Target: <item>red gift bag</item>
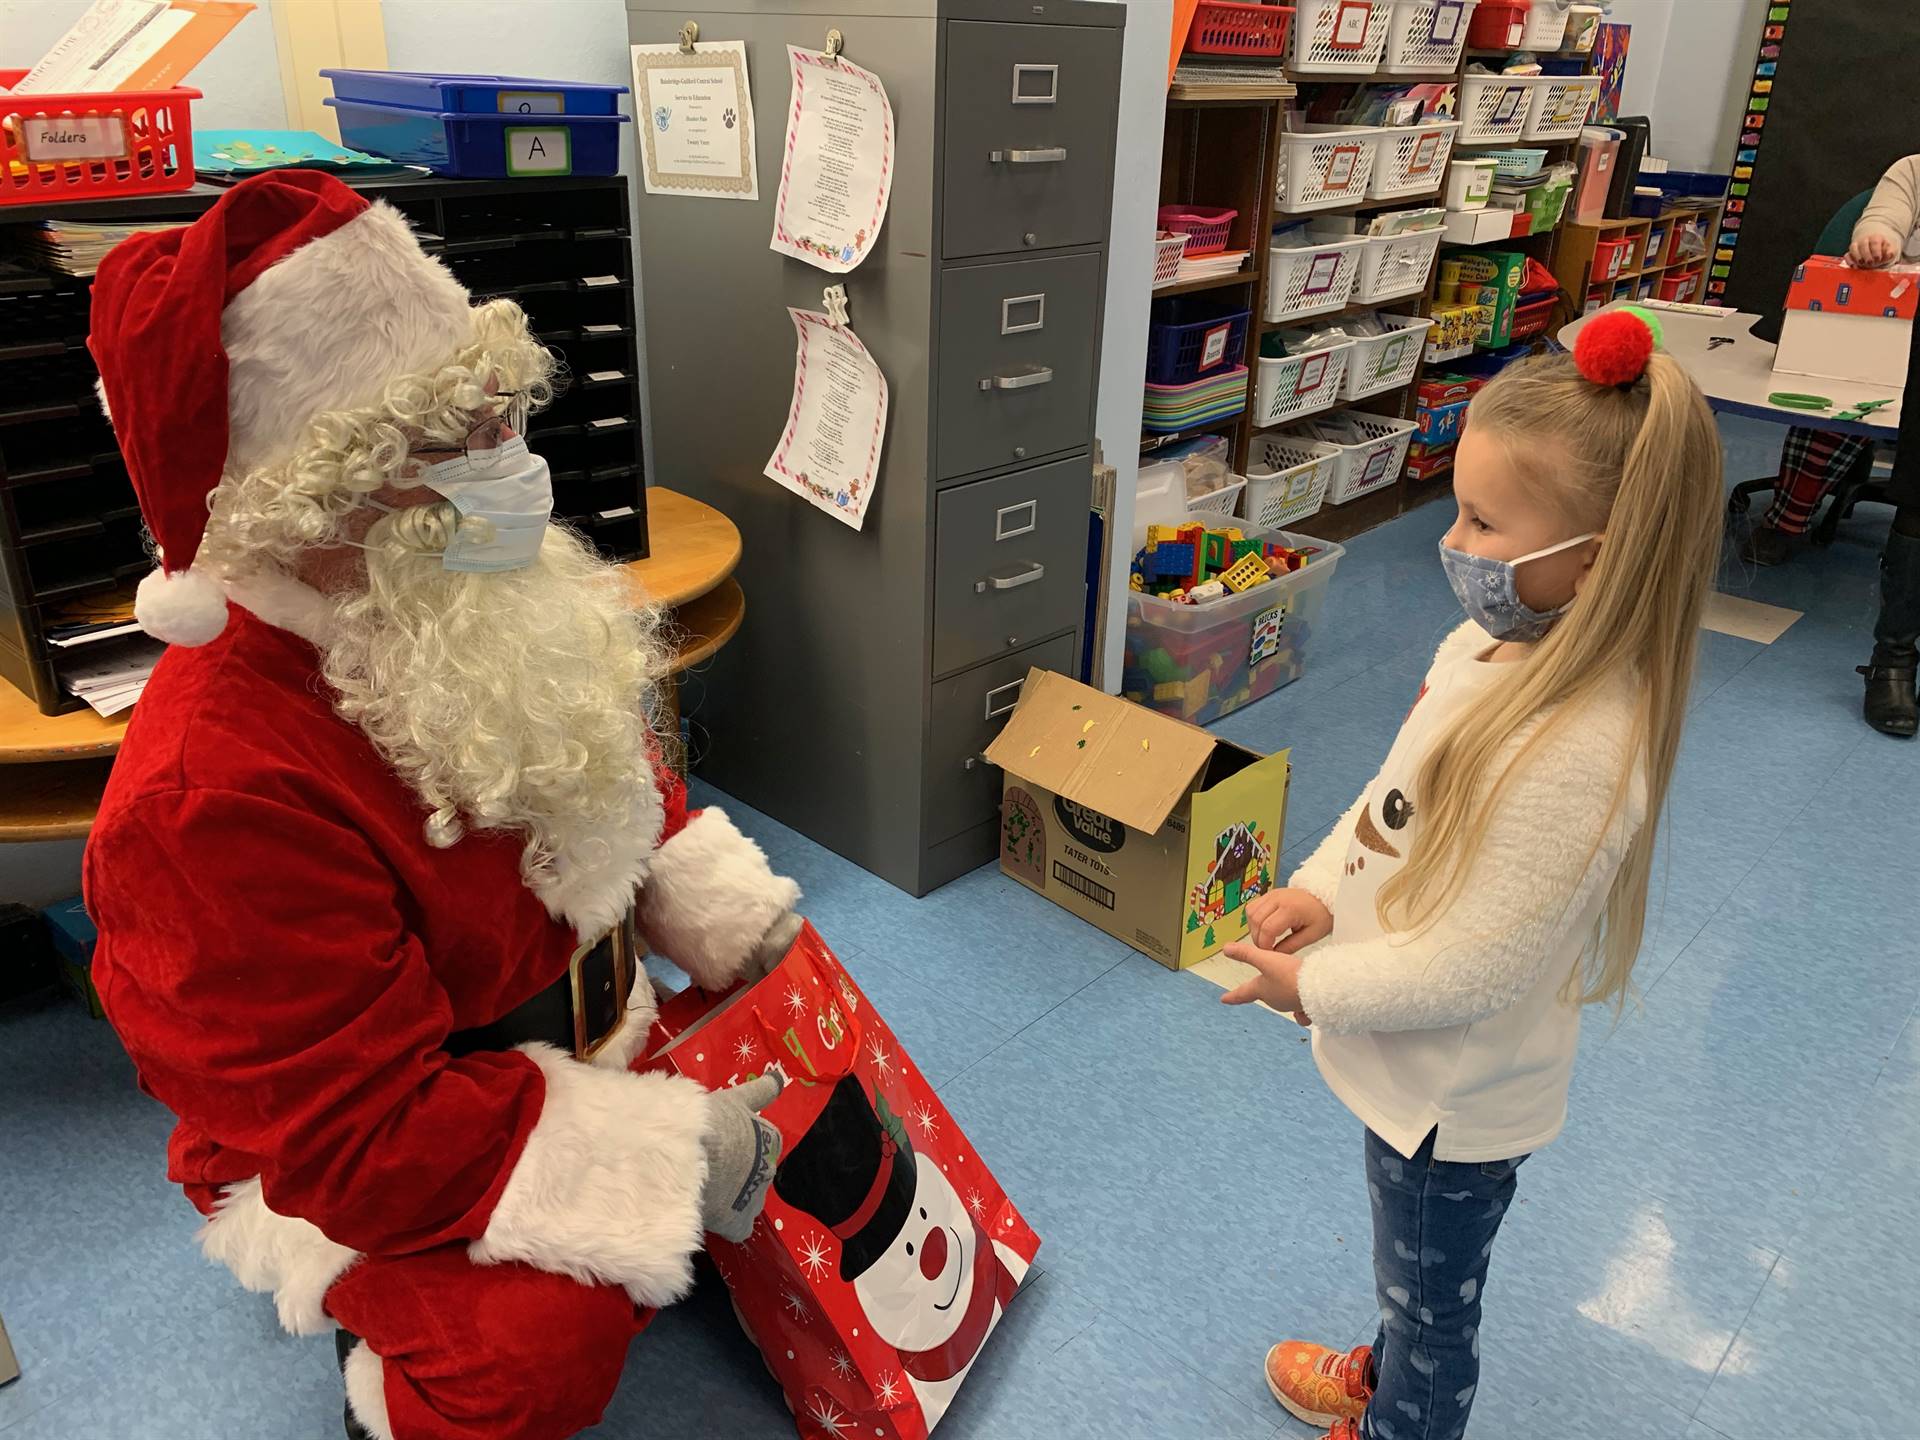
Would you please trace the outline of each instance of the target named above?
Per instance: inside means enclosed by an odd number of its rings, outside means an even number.
[[[782,1387],[803,1440],[923,1440],[940,1420],[1031,1264],[1040,1243],[881,1018],[809,924],[781,964],[758,984],[718,996],[690,988],[662,1005],[647,1063],[719,1089],[777,1070],[786,1086],[764,1113],[783,1133],[782,1155],[763,1215],[744,1246],[709,1237],[709,1247],[743,1325]]]

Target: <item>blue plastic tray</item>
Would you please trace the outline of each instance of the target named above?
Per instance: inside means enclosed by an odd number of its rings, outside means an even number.
[[[318,72],[332,82],[334,94],[340,100],[366,102],[426,111],[486,114],[532,113],[611,116],[618,113],[618,96],[627,93],[627,86],[496,75],[467,75],[330,68]]]
[[[465,178],[525,178],[574,175],[610,175],[618,173],[620,125],[627,123],[626,115],[598,115],[444,112],[346,100],[328,96],[324,103],[336,109],[344,144],[401,162],[424,166],[439,174]]]

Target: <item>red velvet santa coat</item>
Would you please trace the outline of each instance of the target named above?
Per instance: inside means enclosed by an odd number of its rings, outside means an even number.
[[[423,839],[424,808],[356,728],[333,713],[310,641],[325,612],[315,592],[284,579],[235,589],[231,622],[211,645],[167,653],[146,690],[116,763],[86,855],[86,901],[101,933],[93,973],[108,1014],[149,1091],[178,1115],[169,1171],[211,1219],[203,1243],[251,1288],[273,1291],[290,1330],[323,1329],[325,1289],[359,1253],[394,1254],[463,1242],[477,1261],[514,1261],[628,1289],[639,1304],[663,1305],[684,1293],[699,1243],[707,1094],[687,1081],[625,1070],[650,1024],[651,992],[642,975],[620,1036],[588,1066],[546,1045],[452,1059],[441,1048],[449,1034],[495,1021],[565,973],[577,945],[598,935],[638,892],[638,921],[653,947],[708,985],[726,984],[799,894],[717,810],[687,815],[683,787],[662,773],[657,799],[612,846],[633,859],[620,878],[537,897],[520,878],[520,838],[479,833],[438,851]]]

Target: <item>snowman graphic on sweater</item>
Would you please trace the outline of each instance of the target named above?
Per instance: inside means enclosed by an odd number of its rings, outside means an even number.
[[[990,1237],[935,1162],[915,1153],[904,1125],[878,1094],[878,1111],[856,1076],[841,1078],[822,1113],[778,1168],[773,1188],[783,1201],[817,1219],[841,1241],[840,1276],[852,1286],[874,1336],[894,1348],[929,1431],[938,1423],[1027,1271],[1028,1261]]]

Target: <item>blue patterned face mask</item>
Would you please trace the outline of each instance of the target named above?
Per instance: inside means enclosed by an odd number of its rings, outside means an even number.
[[[1496,641],[1526,643],[1540,640],[1571,607],[1572,602],[1548,613],[1537,611],[1520,601],[1517,591],[1517,567],[1598,538],[1595,531],[1507,562],[1470,554],[1440,544],[1441,560],[1449,582],[1466,613]]]

